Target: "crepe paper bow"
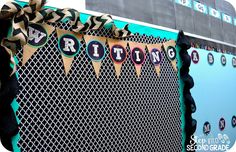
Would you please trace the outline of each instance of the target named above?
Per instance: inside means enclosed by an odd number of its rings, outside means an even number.
[[[42,23],[43,21],[44,15],[52,11],[53,10],[47,9],[42,9],[42,7],[45,4],[46,0],[30,0],[28,5],[26,5],[23,7],[14,2],[9,2],[4,5],[1,10],[0,15],[0,19],[12,19],[12,25],[11,34],[9,37],[5,38],[2,39],[1,44],[11,56],[11,62],[13,65],[13,70],[12,75],[16,70],[16,65],[13,58],[14,53],[16,53],[18,49],[22,49],[20,48],[27,43],[28,39],[28,35],[27,33],[29,22],[36,23]]]
[[[54,11],[50,9],[42,9],[46,2],[46,0],[30,0],[28,5],[26,5],[23,7],[14,2],[9,2],[4,5],[1,10],[0,15],[0,19],[12,19],[12,30],[11,36],[2,40],[1,44],[11,56],[11,61],[14,65],[13,74],[16,70],[15,65],[13,58],[14,53],[18,50],[22,48],[22,46],[26,44],[28,40],[28,32],[27,34],[29,22],[32,23],[42,23],[46,21],[52,23],[61,21],[65,19],[69,19],[72,27],[72,31],[77,32],[85,32],[91,30],[96,30],[100,29],[105,26],[111,24],[112,26],[112,32],[114,36],[119,38],[123,37],[127,37],[133,34],[128,30],[128,23],[122,30],[116,27],[112,18],[110,15],[106,14],[99,16],[93,16],[89,17],[85,24],[81,23],[80,18],[80,14],[77,10],[67,8],[63,9],[58,9]]]
[[[46,1],[47,0],[30,0],[28,5],[26,5],[23,7],[14,2],[9,2],[4,5],[1,10],[0,18],[3,19],[12,19],[12,32],[9,38],[6,38],[2,40],[2,45],[7,46],[9,46],[9,42],[10,44],[10,49],[16,52],[19,48],[27,43],[28,37],[27,31],[28,29],[29,22],[34,23],[42,23],[44,20],[44,16],[49,13],[53,11],[49,9],[42,9]]]
[[[105,26],[112,25],[112,30],[113,36],[119,38],[131,36],[133,34],[129,31],[128,27],[128,23],[123,29],[120,29],[116,27],[112,18],[111,15],[105,14],[104,14],[100,16],[90,16],[84,24],[81,23],[79,14],[80,13],[73,9],[59,9],[49,14],[49,15],[46,20],[49,22],[57,22],[63,20],[67,18],[70,19],[70,24],[72,27],[72,31],[77,32],[75,33],[82,32],[86,32],[90,30],[97,30],[102,28]]]
[[[124,28],[122,29],[117,28],[114,23],[112,28],[113,30],[113,35],[118,38],[123,37],[121,38],[126,37],[128,37],[133,35],[129,29],[128,28],[129,24],[126,24]]]

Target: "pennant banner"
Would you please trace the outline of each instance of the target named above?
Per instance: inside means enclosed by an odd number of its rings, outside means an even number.
[[[65,74],[67,75],[69,73],[71,66],[72,63],[74,59],[74,55],[75,56],[79,53],[80,49],[80,40],[82,39],[82,35],[69,31],[64,30],[60,29],[57,28],[56,31],[57,31],[58,39],[58,46],[62,56],[64,66]]]
[[[175,2],[184,6],[191,8],[192,7],[191,0],[175,0]]]
[[[171,63],[175,71],[177,72],[177,69],[176,56],[177,53],[175,48],[176,44],[177,43],[173,40],[169,40],[171,41],[168,41],[164,43],[163,42],[163,46],[167,56]]]
[[[105,58],[106,52],[105,46],[106,40],[106,38],[104,37],[94,36],[88,35],[84,35],[84,39],[86,43],[86,50],[87,56],[91,59],[96,75],[97,78],[99,78],[101,63],[101,61]]]
[[[223,21],[228,23],[232,24],[232,17],[223,13],[222,12],[222,17]]]
[[[32,56],[37,50],[39,48],[46,44],[48,40],[49,35],[56,29],[54,27],[47,24],[35,24],[33,23],[29,25],[28,32],[29,33],[28,42],[23,48],[23,56],[22,65],[26,65],[25,64]]]
[[[126,48],[127,42],[125,41],[113,39],[108,38],[110,39],[106,39],[108,40],[108,43],[110,51],[110,56],[112,60],[114,63],[114,65],[116,73],[117,78],[119,79],[119,78],[121,71],[122,64],[126,61],[128,53],[127,52]]]
[[[147,46],[150,56],[150,60],[153,64],[156,72],[159,77],[160,75],[160,67],[163,57],[161,53],[162,49],[162,44],[146,44],[134,42],[115,39],[103,37],[98,36],[84,35],[84,39],[86,43],[86,53],[92,63],[97,78],[99,78],[100,73],[100,69],[102,61],[105,57],[106,53],[105,45],[107,40],[109,47],[110,53],[110,57],[113,61],[116,73],[117,78],[119,79],[121,72],[122,64],[126,61],[128,54],[126,48],[128,42],[131,51],[130,54],[131,59],[134,64],[138,78],[141,74],[142,65],[145,61],[146,57],[145,52],[145,47]],[[57,28],[56,29],[58,39],[58,47],[61,53],[65,72],[65,75],[69,75],[68,74],[75,56],[80,52],[80,42],[82,38],[82,35],[77,33]],[[29,32],[28,43],[24,46],[23,53],[23,59],[22,64],[24,65],[38,49],[46,44],[48,40],[49,35],[55,30],[55,28],[47,24],[39,24],[33,23],[29,25]],[[166,54],[176,72],[176,59],[175,41],[171,40],[163,44]]]
[[[194,8],[194,10],[198,11],[205,14],[208,14],[207,7],[207,6],[199,2],[195,1],[193,2]]]
[[[214,9],[210,7],[209,8],[209,15],[210,15],[216,18],[221,19],[221,17],[220,12],[215,9]]]
[[[139,77],[141,75],[141,71],[142,65],[144,62],[146,58],[145,51],[145,49],[146,45],[141,43],[132,42],[128,42],[130,47],[131,52],[130,55],[131,59],[135,66],[137,76]]]
[[[161,54],[162,48],[162,44],[151,44],[147,45],[147,47],[150,55],[150,59],[154,66],[156,71],[157,75],[160,76],[160,65],[163,59],[162,55]]]
[[[48,22],[52,23],[59,22],[65,19],[69,19],[72,27],[72,31],[77,32],[82,32],[90,30],[94,30],[99,29],[109,24],[112,25],[112,30],[114,37],[128,37],[132,34],[128,28],[128,24],[122,29],[117,28],[111,16],[106,14],[99,16],[93,16],[88,19],[84,25],[80,20],[80,13],[73,9],[60,9],[54,10],[47,8],[43,8],[47,0],[30,0],[28,5],[26,5],[23,7],[14,2],[9,2],[4,5],[3,6],[0,11],[0,19],[12,19],[12,35],[8,37],[2,39],[1,44],[13,59],[13,54],[17,52],[17,50],[21,49],[26,43],[27,45],[28,37],[29,36],[27,32],[29,23],[41,23]],[[10,60],[14,67],[13,74],[16,70],[16,65],[14,60]],[[28,60],[26,56],[25,57],[24,64]],[[34,52],[33,50],[31,54]]]

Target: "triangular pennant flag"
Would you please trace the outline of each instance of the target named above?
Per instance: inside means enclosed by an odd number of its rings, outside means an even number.
[[[74,55],[75,56],[79,53],[80,49],[80,40],[82,39],[82,35],[80,34],[69,31],[64,30],[62,29],[58,29],[58,28],[56,29],[58,38],[58,43],[59,49],[61,53],[64,66],[65,73],[67,76],[70,70],[71,66],[71,65],[74,59]]]
[[[144,62],[146,57],[145,52],[145,47],[146,45],[142,43],[130,42],[128,42],[130,47],[131,53],[130,55],[131,59],[135,66],[137,76],[139,77],[141,75],[141,71],[142,65]]]
[[[32,56],[37,50],[38,48],[30,46],[32,45],[27,44],[23,46],[23,54],[22,65],[24,66],[26,63]]]
[[[70,70],[71,65],[74,59],[74,57],[69,57],[62,55],[62,58],[64,66],[65,73],[67,76]]]
[[[122,64],[124,63],[126,59],[128,54],[127,53],[126,48],[127,42],[122,40],[113,39],[107,38],[110,50],[110,56],[114,64],[115,69],[117,78],[119,79],[119,78],[121,71]]]
[[[86,52],[88,56],[91,60],[96,74],[96,77],[99,78],[101,63],[101,61],[105,58],[106,52],[105,46],[106,40],[106,38],[105,37],[93,36],[88,35],[84,35],[84,39],[86,43]]]
[[[176,42],[174,40],[170,40],[164,43],[163,44],[164,49],[169,60],[170,60],[173,67],[176,72],[177,72],[177,67],[176,58],[177,52],[175,48],[176,44]]]
[[[100,72],[101,62],[92,61],[92,64],[94,68],[96,75],[97,80],[99,77]]]
[[[47,42],[49,36],[55,29],[54,27],[47,24],[30,24],[28,30],[29,28],[29,35],[28,42],[23,48],[23,54],[22,65],[26,65],[25,64],[32,56],[37,50],[39,48],[45,45]]]
[[[162,61],[163,58],[161,53],[162,49],[162,44],[148,44],[147,47],[150,55],[150,59],[154,66],[156,71],[157,75],[160,76],[160,65]]]

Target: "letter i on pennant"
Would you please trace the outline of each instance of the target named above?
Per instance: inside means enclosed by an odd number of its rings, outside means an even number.
[[[156,71],[157,75],[160,76],[160,65],[163,59],[161,52],[162,50],[162,44],[151,44],[147,45],[147,47],[149,52],[150,58],[150,59],[154,66]]]
[[[126,61],[127,55],[128,55],[126,49],[127,42],[120,40],[111,39],[107,39],[108,41],[109,46],[110,50],[110,56],[112,60],[114,63],[114,65],[116,73],[117,78],[119,79],[119,78],[121,71],[122,64]]]
[[[67,76],[70,70],[71,66],[71,65],[73,61],[75,56],[79,53],[80,49],[80,40],[82,39],[82,35],[69,31],[64,30],[60,29],[57,29],[58,41],[58,46],[62,56],[64,67],[65,73]]]
[[[131,59],[135,66],[137,76],[140,77],[141,73],[141,69],[142,65],[144,62],[146,57],[145,52],[145,44],[133,42],[128,42],[130,47],[131,52],[130,57],[131,55]]]
[[[106,52],[105,46],[106,40],[106,38],[105,37],[93,36],[88,35],[84,35],[84,39],[86,43],[86,52],[87,56],[91,59],[96,75],[97,78],[99,78],[100,73],[101,61],[105,58]]]
[[[176,58],[177,52],[175,48],[176,44],[177,43],[173,40],[170,40],[168,41],[164,43],[163,42],[163,47],[167,56],[170,61],[172,65],[172,66],[177,73],[177,67]]]
[[[23,48],[23,54],[22,65],[25,65],[26,63],[38,49],[39,48],[44,46],[47,42],[49,36],[55,29],[54,27],[47,24],[30,24],[28,29],[29,29],[28,33],[29,37],[28,38],[28,42]]]

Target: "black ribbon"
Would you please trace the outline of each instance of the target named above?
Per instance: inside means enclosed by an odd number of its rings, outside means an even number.
[[[194,100],[191,95],[190,89],[194,86],[194,82],[192,77],[189,74],[189,68],[191,63],[191,59],[187,51],[191,46],[191,45],[188,39],[184,34],[183,31],[180,31],[178,35],[177,44],[180,48],[180,57],[182,61],[182,66],[180,69],[180,77],[181,79],[184,83],[183,95],[185,107],[186,108],[184,116],[185,116],[185,124],[184,129],[186,136],[185,141],[185,145],[184,149],[186,150],[187,145],[190,145],[191,137],[194,133],[196,129],[197,125],[197,121],[196,120],[192,118],[192,112],[193,114],[196,110],[196,106]]]

